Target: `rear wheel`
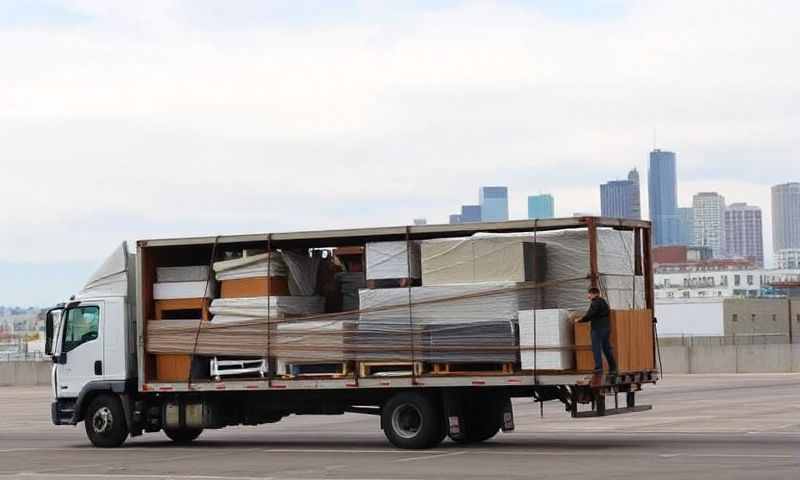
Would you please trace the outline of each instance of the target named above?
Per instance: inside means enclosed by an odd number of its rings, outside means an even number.
[[[93,445],[97,447],[110,448],[122,446],[129,434],[120,399],[116,396],[103,394],[96,397],[89,404],[84,417],[84,424],[87,435]]]
[[[441,442],[444,437],[444,425],[441,410],[430,397],[414,392],[406,392],[395,395],[382,407],[381,421],[384,432],[390,442],[398,448],[411,449],[421,449],[430,448]]]
[[[178,444],[186,444],[190,443],[199,437],[203,430],[204,429],[198,428],[181,428],[177,429],[164,429],[164,434],[174,442]]]
[[[490,396],[473,397],[465,401],[464,410],[462,414],[462,419],[464,423],[463,430],[464,434],[460,437],[454,438],[450,437],[454,442],[464,444],[481,442],[489,439],[495,436],[500,430],[502,423],[502,403],[499,398],[495,398]]]

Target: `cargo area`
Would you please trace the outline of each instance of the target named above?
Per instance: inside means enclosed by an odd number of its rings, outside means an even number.
[[[648,222],[587,217],[580,218],[456,225],[425,226],[139,241],[137,252],[139,390],[287,389],[459,385],[503,385],[572,384],[581,381],[593,368],[587,323],[574,325],[571,316],[587,310],[586,289],[596,285],[612,307],[612,341],[620,366],[621,377],[636,383],[655,381],[656,355]]]

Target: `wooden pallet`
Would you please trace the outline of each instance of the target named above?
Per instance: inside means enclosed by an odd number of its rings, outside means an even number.
[[[390,376],[400,376],[413,374],[420,375],[423,373],[423,366],[422,362],[359,362],[359,373],[361,377]]]
[[[429,364],[428,373],[432,375],[451,375],[456,374],[483,375],[514,374],[514,364],[510,362],[502,363],[482,363],[433,363]]]
[[[304,378],[315,377],[338,378],[349,376],[352,372],[351,367],[351,362],[294,362],[285,364],[286,370],[282,377],[289,378]]]

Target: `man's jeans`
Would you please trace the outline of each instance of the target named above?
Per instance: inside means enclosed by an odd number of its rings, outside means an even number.
[[[592,351],[594,356],[595,368],[595,373],[603,373],[603,367],[602,356],[605,355],[611,373],[617,373],[617,365],[614,357],[610,340],[610,329],[606,328],[601,329],[591,329]]]

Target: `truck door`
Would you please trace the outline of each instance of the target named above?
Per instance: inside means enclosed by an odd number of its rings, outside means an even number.
[[[104,302],[83,302],[75,306],[71,306],[62,314],[61,343],[60,353],[56,359],[56,371],[57,397],[72,398],[77,397],[83,387],[89,382],[103,378],[103,338],[101,325],[104,315]]]

